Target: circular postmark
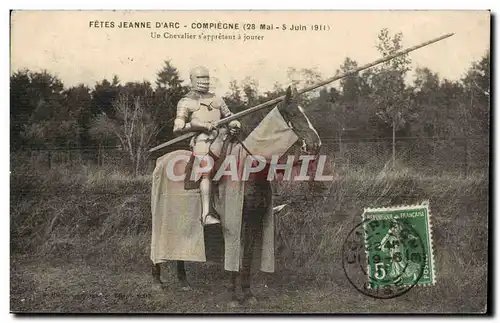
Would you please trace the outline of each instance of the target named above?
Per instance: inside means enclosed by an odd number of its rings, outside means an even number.
[[[400,296],[406,293],[416,285],[422,276],[426,259],[425,245],[417,231],[404,219],[386,219],[382,220],[372,219],[367,219],[357,225],[350,231],[343,244],[343,255],[342,259],[344,272],[349,282],[360,292],[371,297],[383,299],[388,299]]]

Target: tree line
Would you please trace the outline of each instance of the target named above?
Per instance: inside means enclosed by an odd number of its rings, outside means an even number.
[[[50,148],[88,148],[100,146],[119,146],[126,153],[137,173],[148,156],[147,150],[151,147],[172,138],[172,127],[177,103],[189,90],[172,61],[166,60],[157,73],[155,82],[122,82],[116,74],[111,80],[103,79],[92,87],[82,84],[66,88],[58,77],[47,71],[37,72],[25,69],[14,72],[10,78],[10,130],[11,152],[24,149]],[[399,137],[484,137],[487,143],[489,131],[490,82],[490,51],[470,66],[464,66],[464,76],[458,80],[442,79],[438,74],[425,67],[417,68],[411,85],[406,81],[411,70],[411,59],[407,54],[360,73],[343,78],[336,87],[325,88],[302,96],[302,104],[322,138],[360,138],[393,137],[392,150],[395,155],[394,138]],[[285,86],[277,82],[272,90],[265,92],[260,91],[258,81],[249,76],[242,80],[231,80],[228,93],[223,97],[232,111],[237,112],[284,94]],[[403,47],[403,35],[399,33],[392,34],[384,28],[378,35],[377,48],[381,55],[388,56]],[[300,87],[309,85],[325,77],[314,69],[289,68],[287,72],[288,79]],[[267,111],[262,111],[241,120],[247,133],[256,125]],[[343,73],[357,67],[358,63],[347,56],[336,73]]]

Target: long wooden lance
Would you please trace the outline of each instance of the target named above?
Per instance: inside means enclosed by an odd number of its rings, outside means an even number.
[[[336,76],[329,78],[308,87],[296,91],[301,94],[308,92],[335,81],[357,73],[361,71],[380,64],[421,48],[445,39],[454,35],[454,33],[449,33],[433,39],[397,52],[393,54],[383,57],[373,62],[361,66]],[[281,96],[276,98],[239,112],[216,122],[216,127],[230,122],[262,109],[278,103],[283,100],[286,96]],[[197,134],[197,132],[190,132],[181,135],[171,140],[157,146],[148,151],[153,152],[179,142],[190,138]]]

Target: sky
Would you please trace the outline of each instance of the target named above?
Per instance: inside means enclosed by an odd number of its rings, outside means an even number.
[[[190,68],[199,65],[207,66],[213,77],[214,92],[221,94],[227,92],[230,79],[243,80],[247,75],[258,81],[260,91],[271,90],[275,82],[288,86],[287,71],[289,67],[315,69],[325,78],[333,76],[347,56],[363,65],[381,57],[376,48],[377,36],[381,28],[388,28],[391,34],[402,31],[404,48],[453,32],[454,36],[411,53],[412,67],[428,67],[443,78],[456,79],[462,77],[473,61],[479,60],[490,48],[490,13],[486,11],[197,11],[17,11],[11,15],[11,73],[23,68],[39,71],[45,69],[59,77],[67,87],[81,83],[91,86],[106,77],[109,81],[116,73],[122,82],[147,80],[153,83],[165,60],[169,60],[179,71],[182,78],[187,80]],[[262,40],[218,40],[212,41],[162,38],[165,31],[172,34],[211,35],[243,35],[262,36]],[[272,24],[274,28],[283,25],[305,25],[308,30],[297,31],[281,30],[242,30],[244,24]],[[194,29],[190,26],[199,22],[239,23],[240,30],[218,30]],[[149,22],[153,28],[117,28],[122,21],[133,22]],[[156,22],[179,22],[179,28],[156,28]],[[114,23],[114,28],[95,28],[91,21]],[[325,25],[326,31],[311,31],[311,25]],[[161,38],[151,38],[151,32],[157,32]]]

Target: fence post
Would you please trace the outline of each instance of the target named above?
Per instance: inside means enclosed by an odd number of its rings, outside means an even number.
[[[101,149],[101,145],[100,142],[97,148],[97,166],[100,167],[102,166],[102,162]]]
[[[433,134],[432,143],[433,165],[434,166],[433,169],[434,171],[432,175],[438,174],[441,170],[443,168],[439,167],[442,165],[438,165],[438,160],[436,150],[437,152],[436,147],[437,143],[436,136],[437,135]]]
[[[48,164],[50,170],[51,168],[51,161],[52,157],[51,150],[50,148],[48,151]]]
[[[339,133],[339,152],[340,158],[343,164],[344,160],[344,157],[342,143],[342,129]]]
[[[466,137],[464,140],[464,174],[466,178],[468,175],[468,140]]]

